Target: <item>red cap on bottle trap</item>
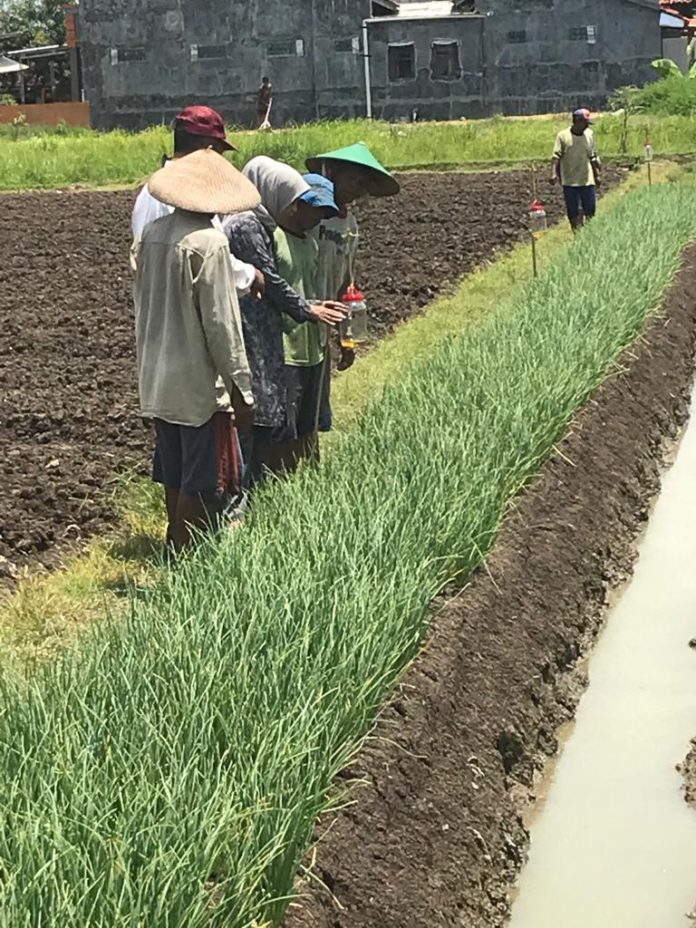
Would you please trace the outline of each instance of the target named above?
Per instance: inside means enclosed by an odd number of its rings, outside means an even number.
[[[532,203],[529,209],[530,214],[545,214],[545,207],[542,201],[536,198]]]
[[[352,283],[341,297],[340,301],[344,303],[350,303],[365,302],[365,298],[362,292]]]

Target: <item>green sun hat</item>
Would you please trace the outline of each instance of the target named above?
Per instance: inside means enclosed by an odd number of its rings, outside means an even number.
[[[345,162],[367,168],[372,172],[373,178],[370,183],[368,190],[371,196],[380,197],[394,196],[400,192],[400,186],[398,182],[375,157],[363,141],[341,149],[319,155],[308,159],[306,163],[308,171],[321,174],[322,162],[329,161]]]

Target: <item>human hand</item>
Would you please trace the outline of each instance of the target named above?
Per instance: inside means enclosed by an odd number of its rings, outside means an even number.
[[[334,326],[340,324],[343,320],[349,316],[349,311],[344,304],[336,301],[325,301],[320,303],[315,303],[310,305],[310,313],[316,321],[322,322]]]
[[[556,185],[558,181],[558,179],[557,175],[553,174],[550,178],[550,184],[552,185]]]
[[[249,291],[250,295],[258,300],[262,299],[265,295],[266,286],[265,281],[265,276],[259,269],[255,269],[255,277]]]
[[[247,431],[253,427],[255,416],[255,408],[253,404],[246,403],[241,395],[233,397],[233,405],[235,425],[239,431]]]
[[[345,371],[352,367],[356,358],[356,352],[352,349],[341,348],[341,355],[337,367],[337,371]]]

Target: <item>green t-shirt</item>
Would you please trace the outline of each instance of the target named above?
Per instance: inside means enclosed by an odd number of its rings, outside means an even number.
[[[554,150],[554,159],[558,160],[560,164],[561,182],[563,186],[578,187],[595,186],[595,180],[591,162],[597,158],[597,149],[593,131],[589,128],[581,135],[576,135],[568,129],[558,134]]]
[[[275,233],[275,239],[278,262],[278,273],[300,296],[311,300],[316,298],[316,279],[318,260],[318,246],[316,240],[308,235],[304,240],[288,234],[278,227]],[[298,323],[287,316],[283,316],[285,363],[291,366],[314,366],[322,363],[324,358],[324,347],[326,340],[325,326],[320,323]]]

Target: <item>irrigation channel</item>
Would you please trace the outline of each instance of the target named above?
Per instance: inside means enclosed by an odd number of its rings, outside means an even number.
[[[687,645],[696,630],[696,391],[692,398],[691,419],[639,547],[639,559],[634,576],[611,607],[606,628],[589,663],[590,683],[559,759],[543,783],[531,826],[532,846],[513,909],[511,928],[618,928],[678,928],[685,925],[696,901],[696,814],[685,804],[678,767],[696,730],[696,655]]]

